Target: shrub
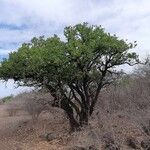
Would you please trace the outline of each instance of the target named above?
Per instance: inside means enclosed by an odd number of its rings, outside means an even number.
[[[41,113],[43,113],[41,112],[49,109],[49,105],[51,98],[50,94],[48,94],[42,91],[37,91],[39,92],[31,92],[26,95],[25,104],[24,102],[24,107],[25,111],[29,113],[32,117],[33,121],[36,121]]]
[[[18,110],[17,105],[12,103],[13,104],[8,104],[7,107],[7,109],[6,109],[8,113],[9,116],[15,116],[16,115]]]
[[[13,97],[13,95],[9,95],[11,96],[7,96],[1,99],[2,103],[7,103],[11,101]]]

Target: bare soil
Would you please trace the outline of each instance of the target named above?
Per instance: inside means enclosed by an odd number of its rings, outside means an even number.
[[[51,115],[45,113],[40,116],[38,121],[37,122],[33,122],[30,116],[25,113],[24,115],[19,113],[14,116],[9,116],[6,105],[0,105],[0,150],[57,150],[61,149],[60,150],[66,149],[68,128],[66,122],[67,121],[62,120],[63,116],[59,116],[62,118],[55,118]],[[57,134],[58,138],[57,139],[52,141],[53,142],[48,142],[39,136],[45,133],[53,133]],[[62,139],[61,135],[62,136],[66,135],[66,137]]]
[[[107,116],[107,119],[103,118],[102,120],[99,119],[95,120],[91,120],[88,128],[82,132],[78,132],[71,134],[69,132],[69,128],[68,121],[64,114],[61,110],[52,110],[49,112],[45,112],[40,115],[38,121],[34,122],[31,118],[31,116],[24,112],[19,111],[13,116],[9,116],[7,109],[7,105],[0,105],[0,150],[69,150],[70,147],[79,146],[86,147],[90,145],[95,145],[99,150],[104,149],[104,145],[101,140],[102,135],[107,131],[108,132],[113,133],[114,139],[120,143],[121,143],[121,150],[132,150],[126,144],[126,139],[129,137],[135,137],[139,142],[146,136],[144,132],[127,116],[117,113],[112,114]],[[57,135],[57,138],[51,141],[47,141],[47,140],[40,137],[45,134],[50,133]]]

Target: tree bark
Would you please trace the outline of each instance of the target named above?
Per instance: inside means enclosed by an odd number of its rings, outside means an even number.
[[[89,114],[87,109],[85,109],[81,111],[79,122],[81,127],[88,125],[89,118]]]
[[[64,111],[65,110],[66,113],[69,119],[70,127],[71,127],[71,131],[74,131],[72,132],[79,130],[80,129],[80,125],[77,120],[76,120],[74,116],[73,109],[69,104],[68,100],[66,99],[62,99],[61,102],[61,107]]]

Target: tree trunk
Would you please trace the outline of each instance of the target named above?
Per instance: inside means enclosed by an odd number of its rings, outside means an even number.
[[[80,130],[80,124],[78,123],[74,117],[73,113],[68,112],[70,113],[66,112],[69,119],[69,121],[71,129],[72,132]]]
[[[85,109],[81,111],[80,117],[79,121],[81,127],[82,126],[88,125],[89,118],[89,114],[87,109]]]
[[[66,113],[69,119],[70,127],[71,127],[71,131],[74,131],[72,132],[79,130],[80,128],[80,124],[79,123],[75,118],[73,113],[73,109],[69,104],[67,99],[62,99],[61,102],[61,107],[64,111],[65,110]]]

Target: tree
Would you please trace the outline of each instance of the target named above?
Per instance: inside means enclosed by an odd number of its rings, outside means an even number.
[[[47,88],[51,94],[54,98],[53,106],[60,107],[65,110],[70,122],[71,128],[73,131],[80,128],[81,126],[89,124],[88,123],[89,118],[92,114],[95,106],[98,100],[99,92],[100,94],[101,89],[113,82],[117,78],[121,71],[117,71],[116,67],[124,64],[133,65],[139,62],[137,54],[128,52],[128,50],[133,48],[136,46],[136,42],[132,43],[128,43],[125,41],[115,36],[105,32],[101,26],[90,26],[86,23],[78,24],[74,26],[65,27],[64,32],[65,39],[63,42],[56,34],[52,37],[46,39],[43,37],[33,38],[30,43],[25,43],[19,48],[17,52],[13,52],[9,54],[9,58],[4,60],[1,64],[0,71],[0,78],[4,80],[13,79],[20,85],[43,87]]]
[[[134,75],[138,77],[139,77],[143,78],[141,77],[149,79],[150,77],[150,56],[149,54],[146,58],[144,63],[143,64],[139,64],[134,70]]]
[[[141,81],[145,84],[145,86],[149,87],[150,85],[150,55],[148,55],[144,62],[144,63],[139,64],[134,70],[134,73],[133,74],[135,79]]]

